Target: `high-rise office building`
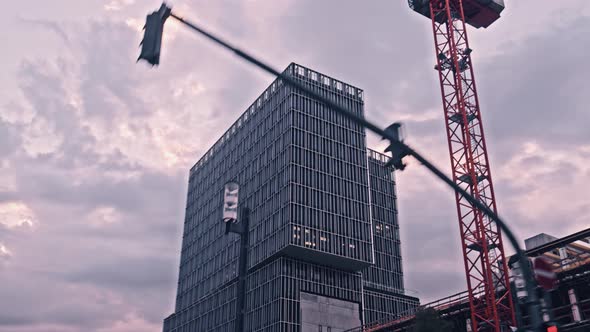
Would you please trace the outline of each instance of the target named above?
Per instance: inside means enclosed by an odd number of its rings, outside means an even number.
[[[225,233],[221,215],[224,183],[236,180],[240,185],[240,206],[250,208],[249,243],[246,286],[244,331],[341,331],[406,311],[417,306],[419,300],[404,294],[394,177],[393,170],[385,168],[386,156],[367,149],[364,128],[342,117],[321,104],[276,79],[193,167],[190,174],[175,313],[164,320],[164,332],[233,331],[236,317],[239,235]],[[285,72],[311,88],[358,114],[364,113],[363,91],[357,88],[299,65],[291,63]]]

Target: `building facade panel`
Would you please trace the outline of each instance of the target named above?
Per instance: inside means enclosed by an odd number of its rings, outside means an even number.
[[[291,212],[290,227],[293,235],[290,239],[290,245],[307,249],[317,258],[316,262],[333,265],[340,268],[358,270],[362,266],[367,266],[373,262],[367,174],[367,152],[364,128],[344,118],[321,103],[310,98],[301,93],[293,92],[292,158],[290,184]],[[293,76],[316,92],[321,93],[359,115],[363,115],[364,103],[359,96],[360,90],[303,67],[295,65],[291,68]]]
[[[392,294],[364,289],[364,309],[365,323],[381,322],[409,315],[412,314],[419,304],[418,299],[400,294]]]
[[[364,283],[368,288],[403,294],[404,290],[402,267],[401,244],[399,232],[399,224],[397,220],[397,213],[394,170],[384,164],[389,160],[387,156],[370,149],[368,157],[371,209],[375,262],[364,271]]]
[[[321,265],[281,256],[249,274],[247,282],[247,295],[245,331],[267,331],[296,332],[301,331],[303,321],[300,304],[302,296],[306,294],[314,294],[355,304],[360,307],[362,302],[362,274],[355,272],[346,272]],[[357,317],[360,321],[361,313],[357,311]],[[328,322],[330,317],[324,317]]]

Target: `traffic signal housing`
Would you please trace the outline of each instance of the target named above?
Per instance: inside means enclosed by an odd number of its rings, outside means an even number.
[[[403,143],[403,133],[402,128],[403,128],[401,123],[396,122],[391,125],[384,130],[392,136],[392,140],[385,136],[385,139],[387,139],[391,142],[385,150],[385,152],[391,152],[392,156],[390,160],[386,163],[385,167],[393,167],[398,170],[404,170],[406,166],[402,161],[403,158],[409,154],[404,147],[399,143]]]
[[[167,7],[165,3],[163,3],[158,11],[149,14],[146,18],[146,23],[144,27],[144,38],[140,44],[141,48],[141,52],[137,61],[144,59],[153,66],[159,64],[160,52],[161,48],[164,23],[171,13],[171,8]]]

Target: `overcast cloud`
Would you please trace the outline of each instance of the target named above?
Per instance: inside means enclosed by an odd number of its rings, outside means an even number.
[[[161,64],[156,70],[136,61],[144,16],[159,6],[158,0],[23,0],[4,4],[5,17],[0,23],[0,39],[3,43],[0,69],[0,231],[0,332],[161,331],[162,319],[173,311],[188,171],[201,155],[273,79],[170,20],[167,26]],[[562,236],[588,227],[590,216],[590,113],[587,106],[590,5],[586,0],[553,1],[511,0],[500,22],[486,30],[469,31],[499,210],[513,226],[521,240],[541,232]],[[434,64],[433,45],[429,21],[408,10],[406,1],[230,1],[180,0],[171,2],[177,12],[200,23],[281,69],[294,61],[365,89],[367,118],[385,125],[400,120],[406,123],[410,142],[448,173],[449,163],[440,96]],[[413,161],[406,171],[397,173],[401,230],[406,288],[425,302],[466,289],[453,194]],[[369,136],[370,147],[384,148],[378,137]]]

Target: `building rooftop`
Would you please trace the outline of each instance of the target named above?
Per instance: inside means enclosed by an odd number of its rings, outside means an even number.
[[[320,85],[324,88],[344,94],[352,98],[357,98],[363,102],[363,90],[356,87],[314,70],[292,62],[283,72],[290,75],[315,84]],[[192,173],[201,165],[207,161],[225,142],[239,128],[259,109],[272,94],[273,94],[284,84],[280,79],[276,78],[254,101],[220,137],[209,150],[208,149],[193,166],[190,171]]]

